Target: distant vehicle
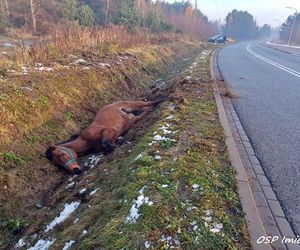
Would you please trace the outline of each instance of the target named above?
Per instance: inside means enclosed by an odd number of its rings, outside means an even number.
[[[227,36],[219,35],[215,35],[217,36],[210,37],[208,40],[208,42],[215,43],[228,43],[228,39]]]

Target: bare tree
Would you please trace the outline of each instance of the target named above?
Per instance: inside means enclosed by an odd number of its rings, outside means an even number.
[[[109,16],[110,6],[110,0],[106,0],[106,14],[105,21],[105,25],[107,25]]]
[[[5,6],[8,19],[9,18],[10,14],[9,8],[7,0],[4,0],[5,4]]]
[[[35,9],[35,5],[33,0],[29,0],[30,4],[30,8],[31,12],[32,22],[33,34],[36,34],[36,16]]]

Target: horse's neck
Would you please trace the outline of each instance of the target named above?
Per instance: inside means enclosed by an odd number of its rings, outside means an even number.
[[[79,137],[78,138],[70,142],[65,143],[61,144],[60,144],[57,146],[69,148],[71,149],[78,154],[84,153],[90,149],[90,148],[85,140],[81,140],[83,139]]]

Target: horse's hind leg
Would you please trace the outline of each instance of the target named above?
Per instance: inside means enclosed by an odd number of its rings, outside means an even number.
[[[132,115],[129,120],[130,122],[130,127],[135,123],[145,117],[148,113],[149,112],[145,111],[144,112],[136,116]]]
[[[151,101],[147,102],[141,101],[132,101],[128,102],[124,102],[122,109],[123,110],[126,112],[130,113],[136,110],[147,110],[156,105],[162,102],[163,101]]]
[[[103,129],[101,135],[102,135],[101,138],[102,138],[101,143],[103,149],[106,153],[110,153],[113,152],[116,147],[115,144],[117,137],[116,131],[113,129]]]

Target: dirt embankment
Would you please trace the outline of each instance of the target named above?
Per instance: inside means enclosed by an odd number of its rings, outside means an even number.
[[[176,43],[163,46],[151,46],[133,49],[113,56],[100,56],[94,53],[85,52],[80,55],[71,55],[58,61],[43,65],[39,64],[31,65],[16,66],[12,63],[1,64],[0,101],[0,216],[0,246],[6,248],[12,245],[25,231],[34,234],[41,227],[44,220],[45,210],[50,211],[58,206],[60,201],[65,199],[65,188],[61,189],[69,177],[64,173],[58,172],[56,168],[49,164],[43,156],[45,149],[50,142],[58,142],[81,130],[90,123],[93,118],[93,113],[88,110],[97,110],[103,105],[116,100],[134,100],[144,97],[143,92],[153,86],[158,78],[178,73],[177,71],[189,64],[196,54],[203,46],[193,44]],[[160,78],[159,83],[164,82]]]

